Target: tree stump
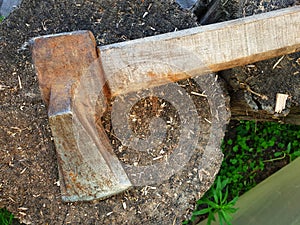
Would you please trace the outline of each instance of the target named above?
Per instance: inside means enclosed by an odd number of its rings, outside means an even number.
[[[166,171],[158,171],[163,174],[173,170],[174,166],[183,166],[179,171],[159,183],[148,183],[102,201],[70,203],[62,203],[60,195],[56,154],[50,131],[46,107],[42,101],[35,72],[32,65],[30,51],[27,43],[30,38],[42,35],[82,29],[91,30],[96,36],[98,45],[113,43],[196,26],[196,19],[188,12],[181,11],[173,1],[116,1],[112,2],[82,1],[73,2],[69,1],[34,1],[24,0],[19,8],[0,25],[0,43],[1,49],[0,74],[0,132],[1,140],[0,189],[1,193],[0,207],[6,207],[26,224],[134,224],[138,223],[149,224],[178,224],[192,212],[196,200],[207,191],[213,182],[222,161],[220,146],[225,130],[225,126],[229,119],[228,99],[225,94],[216,75],[212,74],[166,86],[140,93],[134,94],[143,98],[135,103],[130,113],[137,119],[129,121],[129,125],[138,137],[146,136],[156,126],[160,127],[162,121],[169,125],[163,147],[151,151],[135,152],[116,138],[118,130],[111,124],[110,111],[100,122],[106,127],[116,154],[124,165],[126,172],[133,178],[135,163],[147,165],[163,162],[164,157],[172,157],[174,147],[189,139],[181,129],[187,117],[180,117],[183,111],[187,109],[186,105],[179,105],[179,112],[172,105],[172,101],[184,94],[191,103],[193,112],[199,126],[196,131],[196,145],[186,162],[175,160]],[[112,99],[112,110],[115,104],[124,104],[121,99],[128,99],[128,95],[121,98]],[[149,120],[159,114],[162,118],[156,118],[153,123]],[[171,95],[174,85],[179,89]],[[152,92],[161,94],[158,98]],[[141,123],[144,118],[147,123]],[[129,100],[135,96],[129,96]]]

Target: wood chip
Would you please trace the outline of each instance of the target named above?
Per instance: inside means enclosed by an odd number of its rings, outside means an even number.
[[[150,13],[146,12],[145,12],[142,17],[143,18],[144,18]]]
[[[283,109],[284,110],[286,106],[286,101],[288,97],[288,95],[286,94],[277,93],[276,98],[275,112],[277,113],[281,113]]]
[[[112,211],[108,213],[105,215],[108,216],[112,214],[113,212]]]
[[[22,211],[24,211],[28,210],[28,208],[24,207],[19,207],[18,209]]]
[[[213,123],[211,121],[206,118],[203,119],[210,124]]]
[[[20,215],[24,216],[28,215],[27,214],[23,212],[19,212]]]
[[[127,207],[125,202],[123,202],[122,205],[124,209],[125,211]]]
[[[5,88],[8,88],[8,86],[2,85],[0,83],[0,91],[5,90]]]
[[[283,59],[285,56],[284,54],[273,66],[272,69],[275,69],[278,65]]]
[[[206,97],[207,97],[207,95],[200,93],[198,93],[193,91],[190,93],[197,96]]]
[[[159,156],[155,158],[153,158],[154,161],[159,159],[163,157],[164,156]]]
[[[18,76],[19,88],[22,89],[22,84],[19,74]]]
[[[19,173],[22,174],[26,171],[27,168],[26,167]]]

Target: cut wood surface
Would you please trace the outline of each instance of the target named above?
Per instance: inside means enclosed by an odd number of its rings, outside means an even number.
[[[116,95],[151,87],[187,78],[251,63],[274,57],[299,51],[300,47],[300,7],[297,6],[244,18],[170,33],[136,40],[99,47],[104,71],[111,90],[112,95]]]

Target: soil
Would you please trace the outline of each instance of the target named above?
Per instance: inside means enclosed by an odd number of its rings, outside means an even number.
[[[135,188],[124,193],[110,198],[104,201],[99,201],[80,203],[61,203],[55,148],[48,121],[47,110],[40,95],[38,83],[31,60],[28,42],[30,38],[42,35],[83,29],[90,30],[95,34],[98,45],[104,45],[173,31],[198,26],[197,19],[191,12],[181,10],[173,1],[148,0],[134,1],[82,1],[24,0],[19,9],[15,10],[0,26],[0,50],[1,54],[0,69],[0,177],[0,207],[6,207],[26,224],[135,224],[139,223],[150,224],[177,224],[189,216],[194,207],[195,200],[201,196],[211,185],[220,165],[222,157],[217,151],[209,158],[203,157],[208,140],[211,127],[207,120],[213,119],[213,115],[205,110],[207,105],[212,106],[205,98],[192,97],[197,109],[197,114],[203,127],[202,136],[198,144],[198,149],[194,153],[189,163],[180,174],[175,175],[161,184]],[[151,131],[150,119],[159,115],[166,121],[174,120],[169,126],[163,154],[158,149],[143,153],[142,161],[140,155],[121,145],[120,141],[115,138],[115,134],[110,123],[109,113],[102,119],[111,140],[116,154],[123,163],[134,166],[136,162],[146,165],[154,159],[172,154],[172,148],[177,142],[177,133],[182,121],[178,120],[174,109],[169,106],[166,114],[161,110],[169,104],[158,98],[148,97],[137,103],[131,112],[132,118],[130,125],[140,138],[148,135]],[[221,12],[229,18],[235,18],[239,15],[255,13],[262,5],[258,2],[246,2],[244,10],[237,6],[235,1],[229,3],[230,8],[235,7],[234,13],[228,15],[226,7]],[[211,85],[200,86],[189,81],[177,84],[189,93],[194,92],[201,93]],[[198,171],[204,158],[211,167],[206,177]],[[224,126],[215,127],[219,130],[215,137],[216,145],[221,141]],[[215,108],[225,100],[223,96],[210,101],[220,101],[215,103]],[[224,125],[228,117],[226,108],[221,118]],[[209,90],[219,96],[224,95],[220,89]],[[266,61],[268,71],[274,65],[274,61]],[[287,72],[295,72],[287,67]],[[211,82],[211,77],[204,82]],[[270,2],[270,10],[274,8]],[[300,102],[296,98],[294,103]],[[296,4],[292,1],[289,5]]]

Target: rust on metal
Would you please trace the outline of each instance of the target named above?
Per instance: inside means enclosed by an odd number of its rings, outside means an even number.
[[[105,110],[107,98],[109,94],[109,88],[105,83],[105,79],[100,59],[95,40],[91,32],[87,31],[79,31],[77,32],[67,33],[39,37],[32,40],[32,55],[43,99],[48,107],[49,121],[54,139],[57,153],[62,200],[70,202],[77,201],[81,201],[106,198],[123,191],[131,187],[131,183],[120,162],[114,154],[110,143],[107,137],[103,127],[96,125],[95,120],[95,106],[92,105],[89,95],[76,97],[80,99],[75,102],[76,98],[75,94],[79,92],[82,84],[83,74],[87,74],[99,83],[98,85],[103,87],[99,96],[99,104],[101,108],[96,116],[100,117]],[[85,89],[90,88],[83,85]]]
[[[44,36],[33,39],[32,55],[35,67],[38,77],[43,99],[48,105],[50,97],[51,87],[53,84],[62,86],[58,89],[63,92],[65,89],[63,85],[75,83],[80,78],[83,68],[90,64],[98,58],[98,53],[96,50],[96,43],[91,32],[85,31],[72,32],[74,33]],[[68,94],[71,95],[71,91],[70,89]]]

